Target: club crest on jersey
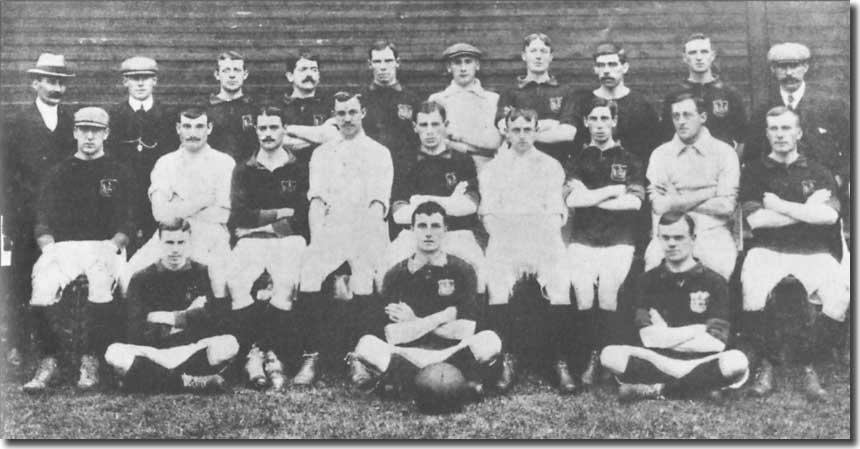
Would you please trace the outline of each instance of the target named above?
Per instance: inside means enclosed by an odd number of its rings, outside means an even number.
[[[802,191],[804,196],[810,196],[815,190],[815,181],[813,180],[802,180],[801,183]]]
[[[104,178],[100,180],[99,187],[99,192],[102,197],[109,198],[113,197],[117,192],[119,188],[119,180],[112,178]]]
[[[549,107],[552,112],[556,113],[560,111],[562,104],[563,97],[559,96],[557,97],[550,97],[549,100]]]
[[[291,193],[295,193],[297,186],[297,181],[290,179],[286,180],[280,180],[280,190],[282,194]]]
[[[725,99],[716,99],[712,101],[712,114],[716,116],[721,118],[725,117],[728,113],[729,109],[729,101]]]
[[[405,120],[412,120],[412,106],[408,104],[398,104],[398,118]]]
[[[690,310],[693,312],[698,314],[703,313],[707,310],[710,293],[709,292],[703,291],[690,292]]]
[[[319,126],[323,124],[326,120],[326,119],[325,115],[321,114],[314,114],[313,116],[313,120],[314,126]]]
[[[242,122],[243,130],[255,129],[253,118],[251,114],[245,114],[247,115],[242,115]]]
[[[453,279],[442,279],[438,281],[438,296],[449,296],[453,294],[455,290],[455,284]]]
[[[625,164],[611,164],[611,170],[610,177],[612,181],[617,182],[627,182],[627,176],[628,166]]]
[[[448,188],[452,188],[456,186],[458,182],[458,178],[456,173],[454,172],[446,172],[445,175],[446,184]]]

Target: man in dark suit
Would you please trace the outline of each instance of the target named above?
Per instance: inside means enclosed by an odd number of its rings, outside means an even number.
[[[35,217],[34,207],[41,183],[51,167],[72,154],[71,149],[75,148],[73,134],[73,111],[61,102],[67,88],[68,79],[75,76],[67,66],[63,55],[44,53],[39,56],[36,66],[27,70],[32,88],[36,94],[35,100],[5,114],[5,124],[1,150],[3,160],[2,169],[4,233],[12,242],[12,271],[11,294],[6,313],[9,336],[7,359],[13,365],[20,364],[20,352],[29,346],[28,342],[29,334],[39,320],[29,316],[27,305],[30,297],[30,278],[32,267],[39,255],[34,235]]]
[[[114,105],[109,111],[111,132],[108,138],[106,150],[119,160],[127,164],[134,172],[139,188],[134,197],[138,228],[132,236],[132,247],[136,248],[144,243],[143,239],[152,235],[156,228],[156,224],[147,192],[150,184],[150,174],[158,158],[177,149],[179,145],[178,136],[175,129],[176,112],[154,97],[153,90],[157,83],[158,67],[156,61],[148,57],[134,56],[123,61],[120,68],[123,78],[123,84],[128,90],[128,96],[125,100]]]

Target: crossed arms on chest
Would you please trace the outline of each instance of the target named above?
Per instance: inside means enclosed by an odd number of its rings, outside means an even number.
[[[385,328],[385,336],[388,343],[395,345],[409,343],[431,333],[437,336],[448,339],[459,340],[474,334],[476,324],[473,320],[457,319],[457,309],[454,305],[424,317],[417,317],[409,305],[401,303],[389,303],[385,308],[385,312],[391,322]]]
[[[706,324],[695,324],[677,327],[670,327],[656,310],[652,308],[648,311],[651,318],[651,325],[642,328],[639,332],[644,347],[659,349],[669,349],[681,352],[699,353],[718,352],[725,349],[726,344],[707,332]]]

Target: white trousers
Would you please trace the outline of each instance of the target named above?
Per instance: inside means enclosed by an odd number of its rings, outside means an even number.
[[[118,274],[126,263],[126,255],[124,249],[120,254],[116,254],[116,247],[108,241],[65,241],[47,245],[32,269],[32,294],[30,306],[49,306],[55,304],[60,300],[62,291],[71,281],[83,274],[88,278],[88,301],[95,303],[107,303],[113,300],[113,293]]]
[[[265,270],[271,275],[273,288],[270,304],[281,310],[290,310],[298,287],[302,256],[306,246],[304,238],[300,236],[288,236],[281,238],[244,238],[240,239],[231,254],[227,269],[227,283],[232,300],[232,309],[237,310],[252,304],[251,289],[254,283]]]
[[[597,296],[600,309],[608,311],[616,311],[618,303],[617,298],[619,289],[629,273],[634,253],[634,247],[630,245],[594,246],[572,243],[568,248],[567,253],[571,283],[576,293],[578,310],[589,310],[594,306],[595,294],[595,285],[598,291]]]

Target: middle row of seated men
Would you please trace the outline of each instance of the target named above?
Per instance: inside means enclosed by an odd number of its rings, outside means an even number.
[[[513,109],[505,116],[507,146],[477,174],[472,158],[447,148],[445,107],[429,100],[412,112],[420,148],[406,175],[395,182],[391,152],[363,133],[361,95],[338,93],[332,102],[336,127],[311,129],[325,142],[314,151],[307,168],[283,144],[285,132],[279,108],[262,106],[254,116],[260,151],[240,165],[206,143],[212,125],[204,110],[189,107],[179,115],[180,148],[155,162],[148,194],[159,230],[125,262],[123,251],[136,216],[128,198],[137,182],[127,169],[104,153],[109,119],[104,109],[83,107],[75,116],[78,153],[57,167],[42,191],[36,235],[44,252],[33,272],[33,306],[54,306],[63,287],[81,273],[90,279],[90,301],[100,305],[112,300],[112,281],[117,278],[131,310],[127,343],[109,346],[104,359],[128,379],[183,385],[220,383],[193,376],[247,353],[246,371],[254,384],[283,386],[284,338],[298,342],[305,360],[292,383],[311,385],[319,375],[320,351],[331,325],[324,283],[334,272],[334,297],[350,301],[355,338],[366,331],[380,291],[385,301],[383,334],[361,338],[351,361],[354,381],[367,385],[374,376],[362,370],[383,372],[400,358],[417,367],[457,355],[470,374],[483,362],[499,361],[498,387],[504,391],[514,382],[516,346],[522,335],[509,303],[516,284],[525,276],[534,276],[547,303],[552,368],[562,392],[578,391],[580,381],[567,367],[578,344],[572,334],[583,311],[594,310],[586,354],[595,361],[609,338],[601,333],[618,309],[618,292],[632,265],[638,213],[646,198],[646,176],[654,220],[685,212],[692,253],[684,255],[685,264],[694,257],[726,282],[734,268],[737,251],[729,226],[736,208],[740,175],[735,150],[708,134],[701,99],[683,93],[670,102],[677,135],[654,151],[645,174],[643,163],[613,140],[618,105],[596,97],[583,122],[592,140],[567,168],[534,146],[540,122],[535,110]],[[744,310],[761,310],[771,289],[788,273],[797,276],[810,294],[815,293],[830,321],[844,321],[848,305],[847,276],[829,250],[829,230],[839,226],[833,176],[815,162],[797,160],[798,116],[786,108],[773,108],[766,117],[773,162],[748,166],[739,194],[750,225],[765,236],[760,253],[751,251],[743,268]],[[396,224],[416,226],[416,217],[441,217],[443,222],[420,223],[425,228],[448,224],[444,239],[420,227],[389,241],[388,213]],[[647,271],[678,255],[676,248],[655,236],[645,253]],[[476,332],[469,302],[487,289],[487,319]],[[265,270],[271,278],[271,299],[262,307],[253,298],[254,284]],[[432,351],[391,349],[433,336],[452,344]],[[746,359],[732,355],[727,369],[734,384],[746,372]],[[217,306],[231,311],[227,328],[205,324]],[[709,292],[689,299],[693,315],[709,310]],[[569,247],[563,235],[569,209],[575,211]],[[474,269],[474,280],[460,267],[449,273],[449,259]],[[723,321],[718,327],[723,347],[728,334],[726,316]],[[442,252],[415,251],[439,240]],[[611,351],[604,364],[611,370],[617,360]],[[193,263],[185,260],[181,247],[187,243]],[[424,306],[406,300],[415,297],[427,296]],[[480,237],[484,229],[489,236],[485,252]],[[176,277],[172,272],[189,270],[196,275]],[[649,323],[671,320],[657,313]],[[37,372],[31,386],[44,388]],[[99,360],[99,347],[86,361]]]

